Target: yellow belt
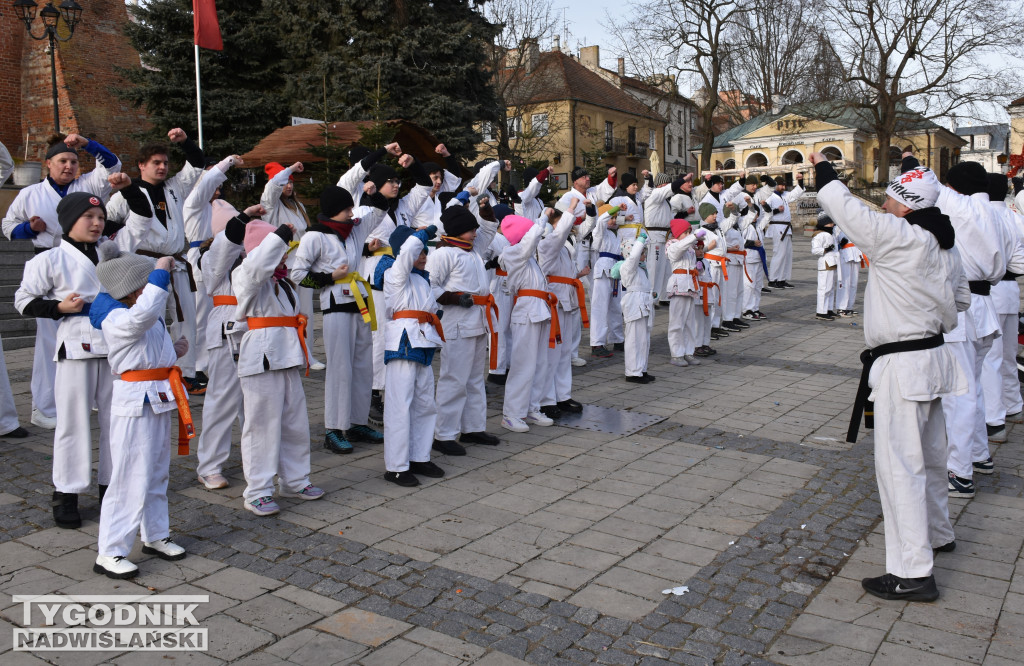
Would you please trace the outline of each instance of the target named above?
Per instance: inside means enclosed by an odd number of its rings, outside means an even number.
[[[372,252],[372,256],[393,256],[392,248],[386,246]]]
[[[642,225],[638,224],[624,224],[617,227],[619,230],[626,229],[630,229],[637,230],[641,229]]]
[[[369,324],[372,332],[377,330],[377,322],[371,286],[368,281],[356,272],[351,272],[347,276],[335,281],[335,284],[349,284],[351,294],[354,298],[364,322]],[[362,293],[358,286],[360,283],[364,285],[368,296],[364,298]]]

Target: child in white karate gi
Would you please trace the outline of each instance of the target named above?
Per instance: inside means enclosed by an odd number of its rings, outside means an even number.
[[[834,310],[837,284],[836,278],[839,259],[832,230],[834,223],[826,214],[822,213],[818,217],[815,232],[811,240],[811,251],[817,258],[817,293],[816,320],[833,321],[837,316]]]
[[[645,262],[647,235],[642,232],[634,239],[624,238],[621,242],[621,249],[624,259],[619,270],[624,291],[622,306],[625,325],[625,340],[624,357],[626,381],[645,384],[655,381],[655,377],[647,372],[650,344],[650,337],[653,324],[655,301]]]
[[[699,230],[695,233],[687,220],[678,218],[670,221],[671,237],[666,243],[666,257],[671,264],[671,271],[668,278],[666,292],[669,298],[668,340],[671,354],[671,364],[682,367],[701,364],[695,356],[695,351],[701,344],[698,335],[698,324],[695,306],[700,304],[699,273],[696,267],[695,243],[704,237],[706,232]]]

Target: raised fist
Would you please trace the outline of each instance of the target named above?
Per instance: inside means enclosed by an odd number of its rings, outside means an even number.
[[[399,158],[398,162],[401,167],[405,168],[409,168],[413,163],[414,159],[411,155],[407,154],[402,154]]]
[[[187,136],[185,132],[180,128],[174,128],[168,132],[168,139],[173,143],[180,143],[186,140]]]

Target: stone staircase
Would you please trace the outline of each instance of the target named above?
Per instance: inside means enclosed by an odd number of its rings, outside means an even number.
[[[7,351],[33,346],[35,337],[35,319],[21,316],[14,307],[14,296],[21,282],[24,264],[34,256],[32,242],[23,240],[10,241],[0,238],[0,334],[3,340],[3,348]]]

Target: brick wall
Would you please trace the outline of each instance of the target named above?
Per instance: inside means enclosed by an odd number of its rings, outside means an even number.
[[[56,56],[57,82],[61,129],[63,133],[76,132],[100,141],[123,159],[135,153],[137,143],[131,136],[146,125],[146,115],[115,96],[111,91],[125,85],[115,72],[117,66],[128,67],[138,62],[138,56],[121,32],[128,19],[124,0],[89,0],[83,4],[82,19],[72,39],[58,44]],[[41,159],[45,149],[45,141],[53,132],[53,120],[50,63],[46,40],[38,41],[30,39],[8,2],[0,5],[0,139],[16,157],[24,158],[27,135],[28,159]],[[40,31],[41,23],[37,17],[36,32]],[[83,162],[83,169],[92,168]]]

